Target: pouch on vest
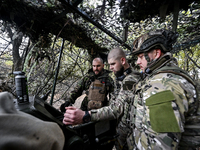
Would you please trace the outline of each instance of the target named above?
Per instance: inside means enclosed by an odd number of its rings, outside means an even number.
[[[89,99],[88,106],[88,110],[101,108],[103,105],[102,101],[103,102],[104,101],[106,93],[105,86],[106,85],[100,82],[100,81],[96,79],[94,82],[92,82],[89,88],[88,101]]]

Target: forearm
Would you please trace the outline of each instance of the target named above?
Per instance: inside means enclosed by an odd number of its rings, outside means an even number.
[[[103,107],[99,109],[93,110],[91,112],[91,120],[93,121],[110,120],[117,119],[123,115],[124,111],[124,103],[129,100],[132,95],[132,91],[128,90],[120,90],[120,91],[117,97],[113,97],[116,99],[112,99],[109,106]]]
[[[77,98],[82,95],[83,90],[85,90],[84,84],[85,86],[84,81],[80,81],[82,82],[79,82],[76,86],[72,92],[71,90],[71,96],[70,94],[69,101],[73,104],[74,104]]]
[[[98,121],[107,120],[111,120],[119,118],[119,116],[121,116],[123,112],[123,103],[119,102],[115,103],[117,102],[112,102],[109,106],[103,107],[99,109],[93,110],[91,110],[91,121]]]
[[[80,96],[82,95],[77,92],[75,93],[73,90],[69,98],[69,102],[73,104],[75,103],[76,99]]]

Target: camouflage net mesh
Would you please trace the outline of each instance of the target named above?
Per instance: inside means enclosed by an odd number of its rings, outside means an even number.
[[[79,16],[79,17],[73,15],[70,17],[75,19],[74,20],[86,30],[88,35],[91,36],[92,40],[93,40],[100,45],[109,49],[113,47],[121,46],[128,51],[127,47],[123,45],[123,42],[131,47],[134,39],[140,35],[151,30],[158,28],[163,28],[172,29],[173,23],[173,14],[169,13],[161,23],[161,18],[157,15],[146,17],[147,18],[138,22],[133,22],[130,18],[126,19],[122,15],[123,9],[128,6],[125,3],[122,7],[122,2],[116,2],[111,4],[112,1],[106,1],[104,0],[101,4],[100,2],[92,5],[90,0],[88,0],[83,2],[86,5],[80,5],[80,9],[87,13],[92,19],[96,21],[104,28],[105,28],[112,33],[122,41],[122,43],[120,43],[95,26],[88,22],[83,18]],[[200,42],[200,25],[199,23],[200,19],[199,14],[200,16],[200,6],[199,2],[197,3],[193,3],[188,6],[186,10],[182,9],[179,13],[177,28],[177,32],[179,33],[179,38],[177,42],[174,46],[173,52],[176,53],[179,51],[195,45]],[[183,28],[185,31],[183,32]]]
[[[73,83],[63,79],[68,77],[73,78],[74,81],[84,75],[88,68],[75,67],[75,64],[88,64],[85,66],[90,67],[89,59],[92,59],[86,54],[95,55],[99,53],[106,57],[106,55],[112,48],[120,46],[126,51],[129,59],[133,67],[135,60],[131,55],[131,47],[134,39],[135,39],[142,34],[154,29],[163,28],[172,29],[173,23],[173,14],[169,11],[164,18],[159,17],[159,11],[148,13],[152,7],[151,3],[159,8],[160,0],[152,0],[146,1],[146,4],[137,5],[133,2],[139,1],[144,2],[143,0],[121,0],[116,1],[108,0],[86,0],[82,1],[76,0],[72,1],[68,0],[0,0],[0,19],[8,22],[16,26],[17,31],[25,33],[31,40],[42,43],[42,48],[38,47],[34,49],[51,55],[51,64],[49,61],[40,61],[40,66],[36,66],[36,70],[33,74],[29,73],[30,77],[31,87],[32,93],[40,94],[52,88],[53,79],[52,75],[56,65],[57,60],[56,57],[59,54],[61,39],[56,40],[54,49],[49,49],[48,46],[52,44],[53,37],[57,36],[65,39],[68,41],[64,44],[70,50],[63,52],[64,56],[77,58],[76,60],[72,60],[72,64],[62,64],[58,82],[59,82],[61,88],[56,92],[60,94],[56,99],[60,100],[66,93],[67,96]],[[177,31],[180,35],[177,42],[175,43],[173,53],[177,53],[181,50],[187,49],[199,43],[200,41],[200,16],[200,2],[190,4],[186,9],[181,9],[177,22]],[[34,63],[37,62],[31,59],[32,63],[30,69],[34,68]],[[45,71],[42,66],[46,66],[46,62],[50,64]],[[37,75],[44,79],[41,83],[40,78],[33,78]],[[198,58],[195,58],[196,67],[198,67]],[[133,16],[137,16],[137,19],[133,20]],[[193,57],[188,54],[188,58]],[[194,75],[198,75],[198,73],[193,73]],[[61,92],[60,89],[66,90]],[[182,0],[181,3],[185,3]],[[82,2],[79,4],[75,3]],[[49,75],[48,78],[45,76]]]
[[[173,24],[173,14],[169,13],[161,24],[161,18],[157,15],[153,15],[141,16],[141,18],[147,18],[136,22],[130,17],[124,17],[124,10],[129,10],[129,16],[134,14],[138,15],[137,12],[139,7],[133,7],[134,1],[131,6],[127,5],[129,1],[117,1],[107,0],[101,1],[99,0],[95,1],[87,0],[81,1],[77,0],[72,1],[58,0],[22,0],[17,3],[12,2],[12,0],[10,2],[3,0],[1,3],[5,5],[6,3],[10,7],[9,3],[12,3],[12,7],[14,8],[10,14],[9,18],[12,22],[14,17],[22,15],[25,17],[27,22],[22,25],[26,26],[26,32],[30,33],[33,37],[36,31],[37,34],[45,34],[44,28],[51,27],[53,34],[59,35],[65,37],[67,37],[62,34],[69,34],[71,37],[66,39],[74,42],[76,46],[83,47],[92,51],[92,49],[97,50],[104,52],[110,51],[109,50],[114,47],[121,46],[126,50],[130,50],[133,40],[141,34],[156,28],[166,28],[171,29]],[[174,47],[174,52],[177,52],[190,46],[199,43],[200,39],[199,29],[200,27],[199,23],[200,3],[193,3],[188,6],[189,10],[185,11],[183,10],[179,12],[177,31],[179,32],[180,36],[178,41]],[[36,24],[44,18],[48,18],[48,22],[42,25],[46,26],[42,28]],[[65,30],[57,30],[55,29],[61,25],[62,25],[60,28],[68,28]],[[98,23],[98,27],[91,23],[90,19],[91,20]],[[27,20],[34,20],[34,23],[32,24]],[[65,18],[65,24],[63,25],[62,18]],[[102,29],[108,31],[110,34],[105,33]],[[84,16],[88,17],[90,20],[87,20]],[[34,15],[38,17],[39,16],[41,17],[39,18],[34,17]],[[21,29],[25,30],[22,26],[21,24]],[[181,31],[185,28],[185,32]],[[72,4],[75,9],[72,9]],[[67,26],[70,24],[72,26]],[[96,47],[93,45],[97,45]],[[82,2],[79,4],[77,3]]]

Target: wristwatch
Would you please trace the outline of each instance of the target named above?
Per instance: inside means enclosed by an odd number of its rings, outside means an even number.
[[[88,111],[85,111],[85,115],[83,117],[83,123],[87,123],[91,121],[91,117]]]

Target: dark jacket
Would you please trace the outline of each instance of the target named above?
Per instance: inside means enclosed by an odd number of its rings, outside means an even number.
[[[91,83],[96,79],[100,80],[101,82],[105,82],[106,88],[106,94],[107,95],[112,92],[114,91],[114,83],[113,79],[108,74],[112,72],[104,69],[102,74],[98,76],[96,76],[92,69],[90,69],[85,77],[82,78],[77,84],[73,91],[72,91],[70,96],[68,100],[73,104],[76,100],[78,97],[82,95],[83,91],[86,91],[86,95],[87,95],[87,89],[88,90]],[[84,99],[82,103],[81,108],[82,110],[86,110],[87,109],[88,97],[86,96]],[[106,96],[104,101],[104,104],[107,105],[108,100]]]

